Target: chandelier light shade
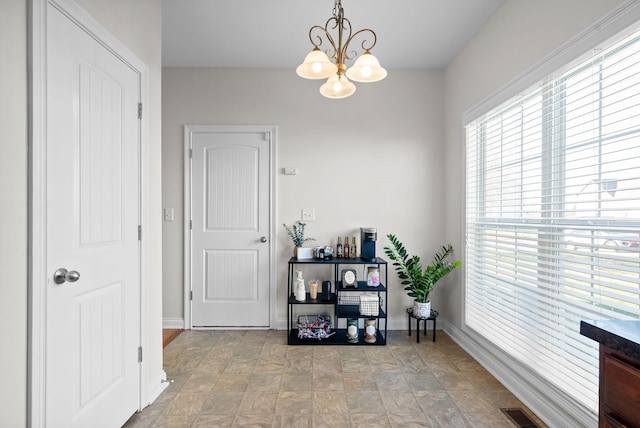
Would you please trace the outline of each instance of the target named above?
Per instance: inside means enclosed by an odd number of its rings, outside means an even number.
[[[309,79],[325,79],[337,73],[337,66],[331,62],[328,56],[323,52],[316,48],[309,53],[302,64],[297,67],[296,72],[299,76]]]
[[[309,38],[314,48],[297,68],[296,73],[301,77],[309,79],[328,79],[320,88],[320,93],[325,97],[335,99],[345,98],[355,93],[356,87],[350,80],[367,83],[380,81],[387,76],[387,72],[380,64],[377,58],[370,52],[377,42],[376,33],[370,29],[363,29],[353,33],[350,21],[344,17],[344,11],[341,0],[335,0],[333,16],[326,21],[324,27],[318,25],[312,26],[309,32]],[[348,50],[351,42],[356,39],[360,40],[360,47],[364,53],[356,58],[357,52]],[[325,40],[330,46],[324,52],[320,48]],[[347,68],[345,61],[349,61],[357,59],[352,67]]]
[[[387,71],[381,67],[377,58],[373,55],[369,53],[365,53],[357,58],[355,64],[346,71],[347,77],[354,81],[367,83],[370,82],[376,82],[384,79],[387,75]]]
[[[335,99],[345,98],[351,95],[356,92],[356,87],[353,83],[348,80],[346,76],[342,75],[334,74],[320,87],[320,93],[324,96],[328,98]]]

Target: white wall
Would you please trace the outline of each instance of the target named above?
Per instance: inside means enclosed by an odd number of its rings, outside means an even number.
[[[315,208],[317,221],[308,223],[308,236],[316,238],[316,244],[335,244],[337,236],[353,236],[363,226],[378,227],[378,256],[387,243],[386,234],[394,233],[402,239],[410,251],[430,259],[444,240],[444,169],[442,72],[390,70],[387,79],[374,84],[358,84],[356,94],[345,100],[328,100],[318,93],[320,82],[298,78],[293,69],[273,70],[240,70],[165,68],[163,72],[163,206],[176,209],[175,221],[163,223],[164,245],[163,249],[164,287],[163,318],[173,320],[183,318],[183,215],[183,124],[273,124],[278,126],[276,202],[276,224],[278,295],[277,319],[286,326],[286,263],[292,253],[292,246],[281,224],[290,224],[299,219],[301,208]],[[394,273],[390,272],[390,328],[406,329],[405,307],[410,306],[410,300],[401,288]],[[298,167],[299,175],[285,177],[280,170],[285,167]]]
[[[0,355],[0,400],[2,412],[0,425],[13,428],[26,426],[27,410],[27,241],[28,174],[27,165],[27,118],[28,110],[27,87],[27,0],[1,0],[0,5],[0,126],[2,133],[0,144],[0,198],[2,205],[0,217],[0,267],[3,273],[3,281],[0,287],[0,339],[3,345]],[[84,7],[148,65],[150,72],[150,85],[149,174],[150,188],[148,200],[150,252],[148,261],[150,290],[147,315],[150,328],[146,333],[144,346],[149,350],[156,348],[156,352],[148,352],[146,379],[162,371],[161,336],[161,240],[160,236],[161,164],[160,130],[161,32],[161,3],[156,0],[116,0],[108,2],[97,0],[82,0],[78,2]]]
[[[27,94],[26,30],[27,8],[25,0],[3,0],[0,4],[0,78],[0,224],[0,267],[3,278],[0,288],[0,339],[2,346],[0,353],[0,391],[1,425],[8,427],[24,427],[26,422],[27,374]]]

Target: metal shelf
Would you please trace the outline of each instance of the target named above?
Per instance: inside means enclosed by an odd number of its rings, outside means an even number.
[[[334,335],[325,339],[302,339],[298,338],[298,329],[296,327],[290,331],[288,339],[288,345],[351,345],[355,346],[359,345],[376,346],[382,346],[386,345],[386,340],[379,329],[377,332],[377,338],[375,343],[368,343],[364,341],[364,329],[359,329],[358,336],[359,340],[358,343],[353,343],[347,342],[346,333],[346,329],[340,329],[336,330]]]
[[[288,345],[386,345],[387,329],[387,286],[387,262],[378,256],[373,262],[359,258],[355,259],[335,258],[330,260],[308,259],[300,260],[293,258],[289,259],[288,278]],[[332,284],[333,290],[330,301],[323,301],[320,297],[320,289],[318,299],[311,300],[309,293],[306,293],[306,301],[296,301],[293,292],[294,271],[311,265],[316,266],[328,266],[332,271],[333,280]],[[332,329],[335,333],[331,337],[323,339],[299,339],[297,325],[294,321],[294,308],[304,305],[322,307],[322,312],[333,311],[332,324]],[[357,281],[357,286],[349,287],[342,287],[342,281],[338,281],[341,266],[346,266],[363,265],[377,266],[380,270],[380,285],[376,287],[368,286],[366,281]],[[359,320],[370,318],[376,318],[377,334],[377,339],[375,343],[371,344],[364,341],[364,331],[361,325],[359,329],[359,340],[357,344],[348,342],[346,335],[346,328],[340,328],[340,320],[346,320],[350,318],[355,318]],[[374,293],[378,295],[379,312],[376,316],[360,314],[360,304],[339,304],[341,293],[352,296],[365,293]]]
[[[306,293],[306,301],[300,301],[296,300],[293,294],[290,294],[288,301],[288,304],[305,305],[335,305],[337,301],[337,295],[334,293],[331,294],[331,300],[327,301],[322,300],[319,295],[317,299],[310,299],[310,293]]]
[[[382,318],[386,320],[387,316],[385,312],[381,307],[378,315],[362,315],[360,312],[359,305],[343,305],[339,304],[337,307],[337,311],[336,318]]]

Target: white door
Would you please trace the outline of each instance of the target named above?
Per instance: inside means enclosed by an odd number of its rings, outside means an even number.
[[[191,169],[191,211],[192,217],[191,246],[192,327],[270,327],[270,164],[271,132],[239,128],[217,128],[213,126],[193,129],[187,134],[192,152]]]
[[[139,132],[138,105],[140,94],[140,75],[55,8],[49,5],[47,13],[47,223],[46,353],[45,407],[47,427],[120,427],[139,408],[140,368],[137,351],[140,344],[140,272],[138,231],[139,217]]]

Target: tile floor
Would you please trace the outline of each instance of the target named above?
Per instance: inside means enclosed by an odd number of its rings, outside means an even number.
[[[540,421],[518,400],[442,331],[437,331],[437,341],[423,340],[418,344],[404,331],[389,331],[387,346],[287,346],[285,331],[200,331],[186,330],[164,349],[164,365],[168,376],[173,382],[154,403],[132,417],[125,428],[154,427],[331,427],[464,427],[511,428],[515,426],[501,413],[500,408],[520,407],[541,426]]]

